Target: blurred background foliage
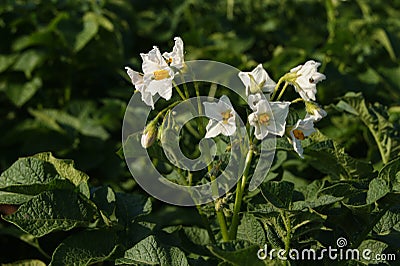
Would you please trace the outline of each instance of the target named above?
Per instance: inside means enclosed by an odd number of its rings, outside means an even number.
[[[321,71],[328,79],[319,85],[318,101],[324,105],[331,104],[348,91],[361,91],[369,102],[379,102],[388,107],[392,122],[399,120],[400,96],[400,1],[370,1],[306,0],[293,1],[259,0],[188,1],[122,0],[30,0],[8,0],[0,3],[0,150],[0,173],[19,157],[50,150],[57,157],[74,159],[78,168],[89,173],[93,184],[120,184],[131,178],[123,161],[114,154],[120,146],[122,120],[126,106],[133,92],[133,88],[124,71],[124,66],[128,65],[138,70],[142,68],[139,53],[148,51],[156,44],[163,50],[172,48],[174,36],[181,36],[185,43],[186,60],[203,59],[221,61],[247,72],[261,62],[275,80],[295,66],[311,59],[322,62]],[[351,118],[338,114],[332,109],[329,117],[319,125],[324,133],[335,138],[354,156],[368,160],[379,160],[368,147],[368,136]]]

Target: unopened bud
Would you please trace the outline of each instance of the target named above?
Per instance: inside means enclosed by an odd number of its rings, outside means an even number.
[[[147,148],[151,146],[153,144],[157,137],[157,131],[158,133],[157,125],[157,121],[153,121],[149,123],[144,130],[141,139],[141,144],[143,148]]]

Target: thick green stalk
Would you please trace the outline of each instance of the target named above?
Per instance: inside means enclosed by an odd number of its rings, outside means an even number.
[[[219,224],[223,240],[225,242],[229,240],[228,228],[227,227],[225,216],[221,208],[221,206],[219,206],[218,199],[214,201],[217,218],[217,220]],[[216,182],[214,182],[216,178],[210,173],[213,171],[211,165],[209,165],[208,170],[208,171],[210,174],[210,179],[212,183],[212,192],[216,194],[218,193],[218,188]]]
[[[236,195],[233,214],[232,221],[229,232],[229,238],[230,240],[234,240],[236,239],[237,231],[239,223],[239,212],[240,212],[243,195],[249,171],[251,164],[253,153],[253,149],[252,151],[251,147],[247,154],[245,164],[245,168],[241,179],[242,180],[237,183],[236,191]]]

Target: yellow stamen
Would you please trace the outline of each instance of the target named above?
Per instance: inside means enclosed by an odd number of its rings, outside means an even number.
[[[268,124],[269,120],[270,120],[270,118],[267,113],[265,113],[258,116],[259,123],[264,124]]]
[[[154,78],[156,80],[162,80],[170,77],[169,72],[166,70],[157,70],[153,72]]]
[[[293,134],[296,139],[300,140],[304,140],[305,138],[304,134],[301,130],[295,129],[294,131],[293,129]]]
[[[224,124],[228,124],[228,122],[229,118],[233,117],[233,116],[230,111],[225,111],[227,112],[223,112],[221,113],[222,117],[222,120]]]
[[[168,58],[167,60],[166,58],[166,62],[169,66],[172,62],[174,60],[172,58]]]

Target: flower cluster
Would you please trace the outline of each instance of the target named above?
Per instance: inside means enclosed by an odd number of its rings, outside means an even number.
[[[143,74],[137,72],[128,67],[125,68],[134,86],[141,93],[142,101],[154,109],[153,96],[158,93],[164,99],[169,100],[172,95],[172,81],[174,77],[184,66],[184,55],[183,42],[180,37],[176,37],[174,46],[172,52],[167,52],[161,53],[158,47],[154,46],[150,52],[146,54],[142,53],[140,54],[143,61],[142,66]]]
[[[253,128],[254,137],[259,140],[269,137],[281,137],[286,136],[299,156],[303,158],[302,141],[316,131],[313,125],[328,114],[315,102],[317,90],[315,85],[327,77],[316,70],[321,64],[310,59],[305,64],[292,68],[288,73],[281,77],[277,83],[271,78],[260,63],[252,72],[240,72],[238,75],[244,86],[248,105],[251,111],[247,120],[248,124]],[[163,99],[170,100],[172,93],[172,79],[185,67],[184,58],[183,41],[177,36],[172,52],[162,54],[156,46],[148,54],[141,54],[143,74],[133,71],[130,67],[125,68],[135,87],[141,94],[142,100],[154,109],[153,97],[157,92]],[[227,95],[223,95],[218,102],[208,102],[203,104],[205,113],[210,119],[206,129],[205,138],[212,138],[221,134],[225,136],[231,136],[235,133],[237,128],[236,123],[237,115]],[[290,106],[299,102],[304,102],[305,116],[292,124],[287,124]],[[142,140],[142,146],[146,148],[154,141],[154,136],[150,136],[149,132],[155,132],[154,122],[150,122],[151,129],[144,129]],[[291,101],[285,101],[281,100],[286,89],[290,84],[300,97]]]

